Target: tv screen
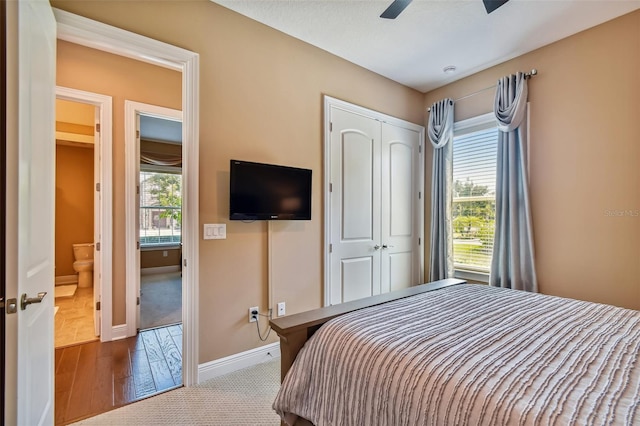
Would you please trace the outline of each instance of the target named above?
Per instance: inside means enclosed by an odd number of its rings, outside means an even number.
[[[230,220],[311,220],[311,170],[291,167],[234,160],[230,160]]]

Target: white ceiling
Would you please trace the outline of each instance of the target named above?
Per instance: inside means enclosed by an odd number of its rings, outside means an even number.
[[[511,0],[488,16],[481,0],[414,0],[395,21],[378,18],[393,0],[212,0],[212,1],[407,86],[426,92],[609,20],[640,8],[640,0]],[[454,64],[458,69],[453,75],[445,75],[442,68]]]

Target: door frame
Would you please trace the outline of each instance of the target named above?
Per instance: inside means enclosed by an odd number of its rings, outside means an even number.
[[[323,152],[324,170],[323,185],[324,217],[324,243],[323,252],[324,274],[323,301],[325,306],[331,306],[331,271],[330,267],[331,245],[331,133],[330,111],[333,106],[352,113],[361,115],[394,125],[419,132],[420,144],[424,146],[425,132],[424,127],[380,112],[356,105],[324,94],[323,99],[324,106],[323,113],[324,148]],[[417,232],[420,238],[419,251],[419,276],[424,277],[424,169],[424,151],[420,149],[419,156],[418,186],[421,196],[418,203],[417,221],[419,228]]]
[[[7,99],[6,90],[7,84],[7,69],[6,65],[7,45],[6,0],[0,0],[0,34],[2,39],[0,43],[0,84],[2,88],[0,90],[0,299],[4,304],[6,295],[6,187],[7,183],[6,160],[6,143],[7,139],[6,126],[7,117],[6,113]],[[3,307],[0,311],[0,381],[2,388],[2,395],[5,395],[6,390],[5,371],[5,355],[6,341],[5,318],[5,310]],[[0,402],[0,424],[5,424],[5,397]]]
[[[126,306],[127,336],[136,336],[139,323],[139,305],[137,301],[140,294],[140,274],[141,270],[140,261],[139,233],[138,210],[140,162],[139,139],[137,132],[138,115],[143,115],[182,122],[183,118],[182,111],[140,102],[125,100],[125,194],[126,221],[125,225],[126,255]],[[185,311],[191,308],[183,297],[182,302],[183,323]],[[189,214],[184,208],[183,217]],[[184,169],[182,175],[184,181]]]
[[[100,243],[100,250],[94,250],[95,255],[99,257],[98,262],[94,262],[94,287],[97,283],[99,295],[100,307],[99,313],[100,321],[100,341],[112,341],[112,241],[113,237],[112,202],[112,98],[108,96],[61,86],[56,86],[56,99],[76,102],[94,106],[97,110],[96,118],[100,126],[100,131],[95,131],[94,162],[94,243]],[[96,184],[100,184],[100,198],[96,189]]]
[[[187,214],[183,219],[182,229],[187,244],[183,244],[183,307],[188,307],[183,313],[183,380],[184,386],[191,386],[198,383],[198,335],[199,251],[199,169],[199,54],[159,41],[54,8],[54,14],[58,23],[58,39],[119,55],[177,71],[182,72],[183,150],[183,205]]]

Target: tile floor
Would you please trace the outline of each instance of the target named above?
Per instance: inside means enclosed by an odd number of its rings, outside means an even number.
[[[55,299],[55,306],[60,307],[55,316],[55,347],[58,348],[80,343],[93,341],[98,339],[94,333],[93,308],[93,287],[88,288],[78,288],[73,296],[69,297],[59,297]]]

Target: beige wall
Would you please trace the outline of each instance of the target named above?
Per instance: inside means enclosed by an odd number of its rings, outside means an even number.
[[[544,293],[640,309],[640,79],[640,10],[502,64],[426,94],[424,108],[445,97],[457,98],[494,84],[501,77],[519,70],[526,71],[536,67],[540,74],[529,82],[529,99],[531,104],[530,145],[530,184],[537,271],[540,290]],[[456,119],[462,119],[491,111],[494,91],[456,102]],[[630,211],[631,215],[616,217],[609,216],[611,211]],[[431,152],[429,148],[427,161],[430,166]]]
[[[140,265],[142,269],[169,266],[179,266],[181,262],[181,249],[170,249],[151,250],[142,250],[140,254]]]
[[[605,216],[605,210],[640,210],[637,161],[640,145],[633,143],[638,132],[639,102],[633,97],[640,92],[635,74],[639,67],[639,13],[629,15],[424,95],[379,76],[205,0],[185,2],[52,2],[54,6],[200,53],[200,223],[227,223],[227,240],[200,240],[200,363],[263,345],[246,319],[246,309],[255,304],[267,309],[267,223],[228,222],[229,158],[285,164],[313,169],[313,220],[306,222],[272,222],[274,302],[286,301],[289,314],[320,306],[322,294],[322,94],[326,94],[417,123],[426,123],[425,107],[445,96],[456,98],[493,84],[501,75],[537,67],[541,74],[530,82],[531,118],[531,188],[539,280],[542,292],[639,308],[639,218]],[[491,92],[459,102],[456,111],[459,119],[490,111],[492,102]]]
[[[274,303],[286,301],[288,314],[321,306],[322,300],[322,131],[322,95],[327,94],[419,124],[423,122],[423,94],[403,86],[205,0],[195,1],[76,2],[52,1],[53,6],[179,46],[198,53],[200,59],[200,223],[227,223],[227,240],[200,240],[200,363],[264,345],[257,336],[254,324],[249,324],[246,318],[247,307],[259,305],[263,311],[267,309],[267,226],[265,222],[245,223],[228,221],[229,162],[230,158],[275,163],[313,169],[312,221],[298,222],[283,221],[272,224]],[[276,340],[273,332],[269,342]]]
[[[125,192],[124,182],[125,178],[124,153],[124,100],[130,100],[177,109],[181,109],[181,73],[58,40],[57,67],[57,84],[63,86],[111,96],[113,103],[113,259],[113,325],[125,323],[126,308],[125,303]]]
[[[55,276],[72,275],[76,273],[73,268],[74,258],[72,244],[93,242],[93,214],[94,150],[92,146],[88,148],[57,145],[56,152],[55,245]]]

